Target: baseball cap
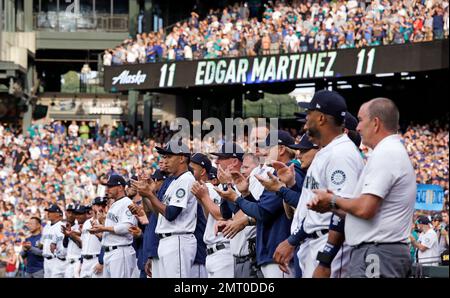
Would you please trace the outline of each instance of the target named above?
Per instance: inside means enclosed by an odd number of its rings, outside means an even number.
[[[294,144],[295,142],[294,138],[291,136],[289,132],[282,130],[279,130],[275,131],[270,131],[266,138],[265,144],[269,147],[270,146],[280,145],[289,146]],[[271,144],[271,140],[276,140],[277,144]]]
[[[354,117],[351,113],[347,112],[346,113],[344,123],[346,129],[356,131],[357,125],[358,125],[358,121],[356,117]]]
[[[74,211],[75,207],[76,207],[75,204],[69,203],[71,204],[66,205],[66,211]]]
[[[439,214],[435,214],[433,217],[433,221],[437,221],[442,222],[443,220],[441,215]]]
[[[207,173],[209,173],[211,169],[212,165],[210,160],[209,160],[207,156],[201,153],[196,153],[192,155],[190,161],[194,163],[199,165],[205,169]]]
[[[103,205],[107,204],[108,199],[105,197],[97,197],[92,200],[91,205]]]
[[[91,209],[87,206],[81,205],[77,205],[73,211],[75,212],[73,213],[80,214],[84,214],[86,213]]]
[[[151,175],[151,178],[158,181],[161,180],[165,180],[167,177],[166,173],[165,173],[159,169],[155,171],[154,174]]]
[[[294,115],[296,119],[296,121],[303,123],[303,124],[306,123],[306,115],[308,114],[301,112],[295,112]]]
[[[210,171],[208,175],[208,179],[210,180],[218,178],[217,177],[217,168],[213,166],[212,166]]]
[[[321,90],[316,92],[312,98],[311,102],[300,102],[299,106],[306,109],[308,111],[312,110],[316,110],[325,114],[333,116],[337,118],[345,119],[345,117],[347,110],[347,106],[344,98],[338,93],[334,91],[325,90]]]
[[[45,211],[49,212],[58,213],[62,214],[62,211],[59,206],[55,204],[51,204],[49,207],[44,209]]]
[[[318,149],[319,147],[315,144],[312,143],[307,135],[308,134],[303,134],[303,135],[299,143],[290,145],[288,147],[295,150],[303,150]]]
[[[162,147],[158,147],[156,146],[155,148],[159,154],[164,155],[175,155],[190,156],[190,151],[189,147],[185,144],[183,143],[181,139],[177,140],[179,141],[174,140],[170,140],[162,149]]]
[[[423,216],[419,216],[417,219],[417,223],[419,224],[422,224],[427,225],[431,223],[430,219],[426,216],[422,215]]]
[[[122,176],[115,174],[114,174],[110,176],[107,183],[106,184],[107,187],[122,186],[126,186],[127,184],[125,180]]]
[[[210,154],[213,155],[223,158],[227,159],[230,158],[236,158],[242,161],[243,159],[244,154],[244,150],[239,145],[234,142],[225,142],[227,143],[223,144],[219,152],[213,153]]]

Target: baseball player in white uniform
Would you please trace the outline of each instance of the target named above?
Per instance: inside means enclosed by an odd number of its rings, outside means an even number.
[[[85,221],[82,228],[81,240],[82,242],[82,249],[81,253],[82,257],[82,261],[80,273],[80,278],[95,278],[102,277],[102,272],[98,268],[103,268],[103,266],[98,262],[98,258],[100,254],[101,250],[101,239],[96,235],[90,233],[89,231],[92,227],[92,225],[98,224],[95,214],[100,211],[106,213],[107,198],[103,197],[96,197],[92,202],[92,209],[94,216]]]
[[[209,278],[234,278],[234,260],[230,248],[230,240],[224,237],[222,232],[215,233],[215,226],[218,220],[223,220],[220,211],[220,203],[221,199],[211,183],[207,182],[209,173],[211,169],[211,161],[203,154],[197,153],[191,156],[190,166],[193,170],[197,182],[192,186],[192,192],[197,198],[202,205],[207,217],[207,223],[203,239],[207,247],[206,269]]]
[[[75,216],[75,209],[81,207],[81,205],[76,206],[73,204],[68,204],[66,207],[66,219],[67,221],[66,226],[62,225],[62,232],[64,236],[63,242],[63,246],[67,248],[67,263],[64,276],[66,278],[78,278],[79,276],[81,253],[81,239],[79,239],[79,224]]]
[[[309,168],[304,182],[297,212],[299,216],[294,217],[298,222],[292,224],[301,229],[309,236],[300,247],[298,254],[302,277],[312,277],[320,262],[320,269],[330,270],[331,277],[343,277],[350,258],[349,246],[329,242],[329,232],[331,238],[340,237],[330,233],[344,234],[334,230],[330,231],[329,226],[338,226],[341,219],[337,216],[330,212],[322,214],[305,208],[307,203],[315,197],[313,190],[320,189],[328,189],[340,195],[347,195],[352,194],[364,166],[363,160],[358,150],[354,144],[343,131],[343,125],[347,108],[345,101],[337,92],[323,90],[316,93],[311,102],[304,105],[308,113],[305,127],[312,142],[317,144],[322,148],[316,155]]]
[[[111,175],[106,185],[108,197],[114,200],[108,211],[104,226],[100,225],[93,225],[89,232],[94,233],[102,232],[102,245],[105,251],[104,260],[103,277],[108,278],[132,278],[137,269],[136,253],[134,249],[131,245],[133,241],[133,236],[129,231],[129,227],[137,225],[137,221],[135,217],[127,207],[132,204],[132,200],[125,195],[125,190],[126,182],[123,177],[116,175]]]
[[[57,204],[52,204],[46,209],[50,223],[45,226],[43,232],[43,257],[45,258],[44,263],[44,278],[60,278],[64,277],[66,260],[66,250],[63,246],[63,240],[64,236],[62,233],[61,228],[64,224],[62,220],[63,213]]]
[[[166,165],[166,171],[174,177],[172,182],[165,192],[163,198],[163,202],[159,201],[154,194],[149,196],[153,208],[159,213],[157,224],[155,231],[160,239],[158,250],[160,265],[159,277],[174,278],[188,278],[192,276],[195,258],[197,250],[197,242],[194,233],[196,227],[197,205],[197,201],[191,191],[195,178],[188,169],[190,154],[189,148],[184,143],[171,140],[164,148],[156,147],[158,153],[162,155]]]
[[[417,262],[425,266],[438,266],[440,261],[440,256],[437,233],[432,227],[431,222],[427,216],[418,216],[417,222],[419,229],[421,232],[417,241],[412,237],[410,237],[411,243],[417,250]]]

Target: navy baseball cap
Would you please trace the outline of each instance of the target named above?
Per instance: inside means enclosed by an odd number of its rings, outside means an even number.
[[[303,124],[306,123],[306,115],[308,114],[301,112],[295,112],[294,115],[297,121],[303,123]]]
[[[74,211],[75,207],[76,207],[75,204],[71,204],[73,203],[66,205],[66,211]]]
[[[155,148],[159,154],[164,155],[180,155],[189,157],[190,155],[190,148],[179,139],[178,141],[172,140],[169,141],[163,148],[159,147],[156,146]]]
[[[295,144],[295,139],[291,136],[289,132],[282,130],[278,130],[276,131],[270,131],[266,138],[265,144],[267,147],[271,146],[280,145],[289,146]],[[271,143],[272,138],[276,142],[275,144],[271,144]]]
[[[300,102],[299,106],[306,109],[307,111],[316,110],[325,114],[333,116],[337,118],[344,120],[347,110],[347,106],[344,98],[338,93],[334,91],[324,90],[320,90],[314,94],[314,95],[310,103],[304,102]]]
[[[211,169],[212,165],[210,160],[209,160],[207,156],[201,153],[196,153],[192,155],[190,161],[194,163],[199,165],[205,169],[207,173],[209,173]]]
[[[217,177],[217,168],[213,166],[212,166],[210,171],[208,175],[208,179],[210,180],[218,178]]]
[[[311,142],[308,137],[307,134],[303,134],[303,135],[299,143],[297,144],[289,145],[288,147],[295,150],[303,150],[318,149],[319,147]]]
[[[93,199],[91,205],[103,205],[107,204],[108,198],[104,197],[97,197]]]
[[[127,183],[123,177],[119,175],[115,174],[114,174],[110,176],[107,183],[106,184],[107,187],[123,186],[124,188],[127,184]]]
[[[358,121],[356,117],[354,117],[351,113],[347,112],[346,113],[344,123],[346,129],[356,131],[357,125],[358,125]]]
[[[79,214],[84,214],[86,213],[91,209],[87,206],[81,205],[77,205],[74,210],[74,213]]]
[[[161,180],[165,180],[167,177],[166,173],[165,173],[159,169],[155,171],[154,174],[151,175],[151,178],[158,181]]]
[[[419,224],[422,224],[427,225],[431,223],[430,219],[426,216],[422,215],[423,216],[419,216],[417,219],[417,223]]]
[[[224,144],[223,144],[219,152],[213,153],[210,154],[213,155],[223,158],[227,159],[230,158],[236,158],[240,160],[241,161],[243,161],[244,151],[239,145],[233,142],[228,142]]]
[[[51,204],[49,207],[44,209],[45,211],[49,212],[58,213],[62,214],[63,213],[59,206],[55,204]]]

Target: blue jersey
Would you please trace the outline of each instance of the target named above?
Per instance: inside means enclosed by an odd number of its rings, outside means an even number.
[[[195,257],[194,264],[205,264],[206,260],[207,253],[207,249],[206,245],[203,240],[204,233],[206,228],[206,223],[207,221],[202,207],[201,204],[198,204],[197,211],[197,219],[196,228],[194,232],[194,236],[196,237],[197,243],[197,252]]]
[[[143,247],[143,251],[142,256],[145,261],[149,258],[158,257],[158,253],[159,239],[158,235],[155,232],[156,227],[158,218],[158,214],[152,212],[149,216],[149,223],[146,228],[144,232]],[[175,179],[172,177],[168,177],[163,183],[160,189],[157,194],[157,197],[161,202],[164,194],[171,183]]]
[[[143,241],[144,237],[145,230],[147,226],[148,225],[144,225],[138,224],[138,226],[142,231],[142,235],[138,238],[134,238],[133,241],[132,245],[136,252],[137,262],[137,266],[140,271],[144,270],[146,259],[144,259]]]
[[[273,262],[273,255],[278,245],[290,236],[291,220],[286,217],[283,205],[283,199],[277,193],[264,190],[258,202],[252,202],[243,198],[239,198],[237,202],[240,208],[248,215],[255,218],[257,223],[256,226],[256,256],[258,265],[261,265]],[[293,188],[298,189],[303,182],[304,175],[299,166],[295,165],[296,180],[296,184]]]
[[[42,256],[36,255],[33,251],[33,250],[38,249],[40,243],[41,235],[40,233],[39,235],[35,235],[25,239],[26,242],[30,242],[32,247],[31,250],[27,251],[25,255],[26,259],[26,267],[25,271],[30,274],[43,270],[44,263],[44,259]]]

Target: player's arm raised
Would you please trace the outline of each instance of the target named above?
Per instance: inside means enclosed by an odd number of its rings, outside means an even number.
[[[202,205],[204,208],[206,214],[205,215],[211,214],[215,220],[224,220],[222,216],[220,211],[220,207],[215,204],[214,203],[210,197],[209,192],[209,191],[206,185],[202,182],[201,183],[195,182],[193,186],[191,191],[196,197]]]

